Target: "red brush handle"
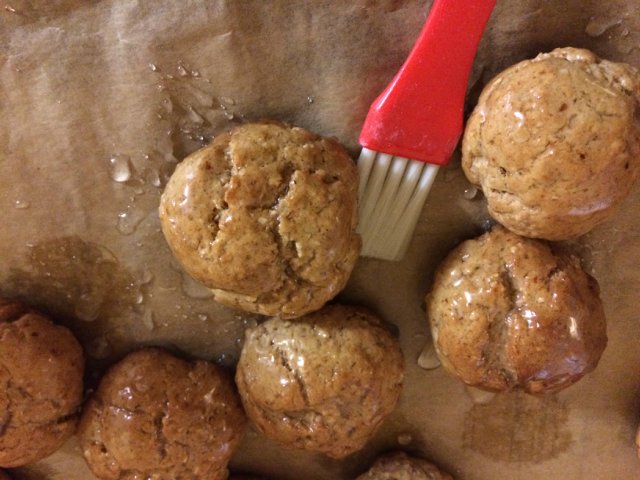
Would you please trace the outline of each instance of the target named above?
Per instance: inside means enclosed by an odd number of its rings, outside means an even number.
[[[435,0],[421,33],[406,61],[392,81],[371,106],[360,135],[360,145],[373,150],[440,165],[446,164],[457,144],[462,130],[464,101],[469,75],[477,47],[496,0]]]

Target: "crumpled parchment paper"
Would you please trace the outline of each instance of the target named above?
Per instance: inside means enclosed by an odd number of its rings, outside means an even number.
[[[358,132],[370,103],[400,66],[422,26],[430,2],[414,0],[213,0],[209,1],[71,0],[0,0],[0,250],[0,294],[26,300],[70,327],[82,342],[89,360],[88,385],[94,384],[107,366],[138,345],[156,344],[233,367],[241,346],[243,329],[257,318],[216,305],[207,290],[188,278],[172,258],[159,230],[157,207],[162,188],[177,162],[225,129],[240,122],[272,117],[339,138],[356,157]],[[276,479],[348,479],[364,471],[379,452],[397,447],[433,460],[460,479],[633,478],[640,474],[632,437],[640,415],[640,355],[635,294],[640,286],[640,221],[636,214],[640,193],[637,187],[615,217],[573,245],[599,281],[609,321],[609,345],[596,371],[563,393],[540,398],[514,394],[494,396],[471,391],[439,369],[422,369],[417,361],[430,339],[422,303],[436,264],[459,241],[480,232],[487,219],[483,198],[470,190],[456,158],[440,172],[406,258],[398,264],[362,258],[340,300],[368,305],[397,327],[409,370],[400,406],[365,450],[341,462],[277,447],[250,428],[231,468],[264,474]],[[608,58],[640,65],[640,1],[521,1],[499,0],[476,57],[469,93],[470,108],[484,83],[503,67],[558,46],[585,46]],[[17,478],[83,480],[92,479],[74,438],[46,461],[15,471]],[[428,350],[419,361],[424,367],[435,366]]]

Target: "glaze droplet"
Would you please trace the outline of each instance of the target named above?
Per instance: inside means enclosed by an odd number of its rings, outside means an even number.
[[[417,361],[418,366],[426,370],[431,370],[439,367],[441,364],[434,347],[433,343],[430,340],[425,346],[422,351]]]
[[[127,182],[131,177],[131,173],[130,156],[117,154],[112,156],[109,160],[110,168],[110,174],[112,179],[116,182],[120,183]]]
[[[465,187],[464,193],[463,195],[465,199],[469,200],[473,200],[477,196],[478,192],[478,188],[474,186],[470,186],[466,188]]]

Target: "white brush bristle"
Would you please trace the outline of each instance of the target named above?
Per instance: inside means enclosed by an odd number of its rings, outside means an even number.
[[[360,179],[359,188],[359,220],[358,231],[362,237],[363,244],[361,255],[388,260],[400,260],[406,252],[425,201],[438,170],[438,166],[410,159],[380,153],[363,148],[358,161],[358,167]]]

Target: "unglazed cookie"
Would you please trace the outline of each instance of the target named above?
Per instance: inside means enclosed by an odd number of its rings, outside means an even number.
[[[0,446],[0,466],[8,468],[16,467],[37,461],[54,452],[74,433],[83,393],[84,358],[82,348],[72,333],[65,327],[53,323],[45,316],[18,303],[0,299],[0,413],[1,423]]]
[[[423,459],[410,456],[403,452],[393,452],[384,455],[377,459],[371,468],[365,473],[359,476],[356,480],[454,480],[449,474],[443,472],[431,463]]]
[[[320,452],[335,458],[341,458],[362,448],[398,403],[404,375],[404,362],[398,341],[384,328],[376,317],[361,308],[333,305],[292,321],[274,318],[248,330],[237,369],[236,380],[247,415],[266,436],[285,446]]]
[[[221,368],[210,362],[200,360],[191,362],[178,358],[160,348],[146,348],[130,354],[111,368],[101,380],[96,392],[88,402],[83,412],[78,432],[84,456],[91,470],[98,478],[106,480],[135,480],[139,478],[152,478],[156,480],[225,480],[228,476],[227,464],[243,435],[245,419],[238,397],[231,380]]]
[[[570,385],[595,368],[607,342],[605,317],[596,280],[582,270],[579,260],[575,256],[557,251],[548,243],[519,236],[497,225],[489,232],[477,238],[463,242],[448,255],[437,269],[432,288],[426,299],[432,335],[437,354],[446,369],[467,384],[493,391],[502,391],[520,388],[531,393],[560,390]]]
[[[640,74],[630,65],[603,60],[585,49],[562,48],[519,63],[500,73],[485,87],[465,129],[462,150],[462,166],[469,180],[480,187],[487,198],[489,211],[496,220],[514,232],[525,236],[553,240],[569,239],[585,233],[611,215],[629,192],[640,170]]]
[[[160,207],[161,224],[166,239],[174,254],[188,273],[211,289],[218,302],[254,313],[292,318],[320,308],[344,287],[359,255],[361,239],[355,232],[357,217],[356,198],[358,181],[355,164],[338,143],[299,128],[279,123],[245,124],[217,137],[210,145],[192,154],[178,165],[162,196]]]

